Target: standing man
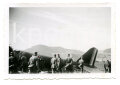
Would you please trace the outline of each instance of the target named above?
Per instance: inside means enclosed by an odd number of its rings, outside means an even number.
[[[39,63],[37,53],[36,51],[34,55],[32,55],[32,56],[29,60],[29,64],[28,69],[29,67],[29,73],[36,73],[38,70],[38,64],[39,66],[38,61]]]
[[[39,57],[39,61],[40,65],[39,63],[40,67],[40,71],[44,71],[45,62],[43,57],[41,56]]]
[[[52,73],[55,73],[57,64],[56,54],[54,54],[54,56],[51,60],[51,67]]]
[[[57,71],[60,72],[61,72],[61,61],[60,54],[58,54],[57,60],[56,65],[57,63]]]
[[[22,72],[27,72],[28,70],[28,62],[26,56],[23,55],[21,58],[21,64]]]
[[[37,73],[41,72],[42,63],[41,62],[41,56],[38,56],[37,63],[36,67],[37,65]]]
[[[83,73],[84,61],[82,58],[82,56],[78,62],[78,69],[79,67],[82,72]]]
[[[68,56],[66,60],[66,64],[65,68],[67,72],[73,72],[73,64],[72,66],[73,62],[72,56],[71,58],[69,53]]]
[[[15,60],[13,54],[13,52],[11,52],[9,58],[9,73],[11,74],[15,72]]]

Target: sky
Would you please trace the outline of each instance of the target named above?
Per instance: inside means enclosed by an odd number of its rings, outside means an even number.
[[[73,49],[77,50],[86,51],[91,48],[94,47],[98,48],[98,50],[104,50],[111,47],[111,8],[107,7],[25,7],[17,7],[13,8],[10,8],[9,11],[9,44],[15,48],[13,49],[24,50],[31,47],[31,46],[40,45],[45,45],[55,47],[61,47],[69,49]]]

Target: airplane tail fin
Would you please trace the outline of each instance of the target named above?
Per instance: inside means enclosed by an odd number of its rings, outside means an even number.
[[[98,49],[94,47],[90,49],[86,52],[86,53],[82,55],[82,59],[84,60],[84,64],[91,67],[94,67],[95,62],[98,51]],[[78,62],[79,61],[81,57],[76,61]]]

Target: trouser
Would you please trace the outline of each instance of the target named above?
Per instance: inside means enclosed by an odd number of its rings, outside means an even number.
[[[28,70],[28,66],[29,65],[25,64],[21,66],[22,68],[22,72],[27,72]]]
[[[35,66],[27,68],[29,69],[29,73],[37,73],[37,67]]]
[[[69,72],[73,72],[73,67],[74,66],[70,65],[66,67],[66,71]]]
[[[10,75],[12,73],[14,73],[14,67],[12,66],[13,67],[9,67],[9,71]]]
[[[83,64],[78,66],[79,68],[82,72],[83,74],[83,69],[84,65]]]

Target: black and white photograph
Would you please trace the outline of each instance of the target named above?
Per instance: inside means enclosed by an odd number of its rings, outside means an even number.
[[[112,72],[112,68],[111,66],[112,62],[111,49],[111,7],[90,7],[68,6],[61,6],[63,7],[55,6],[50,7],[48,6],[41,6],[39,7],[9,7],[9,45],[8,66],[8,74],[75,74],[73,73],[81,74],[85,74],[90,73],[88,74],[97,73],[103,73],[108,74]]]

